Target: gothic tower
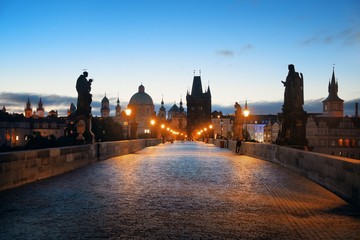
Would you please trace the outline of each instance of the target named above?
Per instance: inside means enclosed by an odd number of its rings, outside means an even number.
[[[116,115],[118,118],[121,114],[121,109],[119,97],[118,96],[117,103],[117,104],[115,108]]]
[[[102,99],[101,106],[101,116],[102,118],[106,118],[109,117],[110,114],[109,101],[105,94],[104,98]]]
[[[186,100],[187,102],[187,132],[189,137],[192,136],[193,131],[204,128],[211,124],[211,96],[210,87],[208,87],[207,91],[203,92],[201,80],[201,76],[194,76],[193,81],[191,93],[187,92]]]
[[[32,115],[32,109],[29,97],[28,95],[28,98],[25,109],[24,108],[25,116],[26,118],[30,118]]]
[[[162,121],[166,120],[166,108],[164,106],[164,102],[162,97],[161,106],[158,113],[158,117],[160,121]]]
[[[37,112],[37,116],[40,118],[44,118],[45,114],[45,112],[43,106],[42,100],[40,96],[40,99],[38,103]]]
[[[182,99],[181,97],[180,102],[180,108],[179,109],[180,113],[184,112],[183,104]]]
[[[329,117],[343,117],[344,106],[344,100],[340,99],[337,94],[338,92],[338,83],[337,79],[335,82],[335,78],[334,69],[333,67],[332,79],[329,81],[328,90],[329,94],[327,98],[323,101],[323,115],[325,115]]]

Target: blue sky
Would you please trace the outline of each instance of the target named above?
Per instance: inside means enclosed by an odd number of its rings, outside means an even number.
[[[335,73],[339,83],[339,96],[347,102],[360,97],[359,75],[357,71],[360,67],[360,0],[297,1],[277,0],[272,1],[198,0],[117,1],[43,0],[0,0],[0,82],[0,105],[10,106],[11,111],[17,111],[10,94],[17,96],[31,94],[34,106],[41,94],[47,111],[67,107],[71,103],[46,100],[58,95],[62,100],[76,98],[75,82],[85,67],[89,71],[89,78],[94,78],[92,90],[94,103],[100,101],[106,92],[113,106],[118,95],[123,109],[141,83],[145,86],[145,90],[153,99],[155,104],[159,104],[163,95],[165,102],[171,105],[182,97],[185,103],[186,91],[192,87],[193,70],[200,70],[204,89],[209,83],[212,93],[212,102],[218,109],[232,107],[237,100],[241,105],[247,99],[250,107],[266,103],[283,101],[284,86],[280,82],[286,78],[288,64],[295,64],[296,71],[304,73],[305,100],[309,102],[318,101],[321,108],[321,101],[328,95],[327,86],[335,63]],[[19,112],[23,109],[26,99],[19,105]]]

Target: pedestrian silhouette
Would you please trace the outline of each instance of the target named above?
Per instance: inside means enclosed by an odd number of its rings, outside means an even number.
[[[241,141],[239,137],[236,139],[236,146],[235,153],[240,153],[241,143]]]

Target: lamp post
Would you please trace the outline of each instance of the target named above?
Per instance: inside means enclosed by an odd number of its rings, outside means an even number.
[[[245,134],[245,142],[248,138],[247,123],[246,118],[249,116],[250,112],[248,109],[247,102],[247,101],[246,99],[245,106],[243,113],[245,118],[245,128],[246,126],[245,131],[246,129]]]
[[[152,139],[154,136],[154,132],[153,134],[155,122],[155,120],[153,119],[150,120],[151,128],[151,134],[150,135]]]
[[[161,124],[161,129],[162,141],[163,145],[164,143],[164,133],[165,125],[163,124]]]
[[[128,124],[127,129],[127,139],[130,139],[130,121],[129,123],[131,112],[132,110],[128,108],[125,110],[125,111],[127,118],[127,126]]]

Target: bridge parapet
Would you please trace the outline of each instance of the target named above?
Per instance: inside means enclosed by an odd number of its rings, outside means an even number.
[[[0,153],[0,191],[3,190],[16,187],[28,183],[53,176],[73,170],[92,163],[98,161],[125,154],[133,153],[149,146],[153,146],[159,144],[161,140],[157,139],[138,139],[138,140],[107,142],[103,142],[94,144],[55,148],[33,150],[12,152]]]
[[[300,150],[293,148],[269,144],[247,142],[243,142],[241,148],[241,153],[250,156],[273,162],[295,171],[303,175],[326,188],[335,193],[344,199],[360,207],[360,161],[358,160],[324,154]],[[236,142],[229,140],[228,146],[231,150],[235,151]]]

